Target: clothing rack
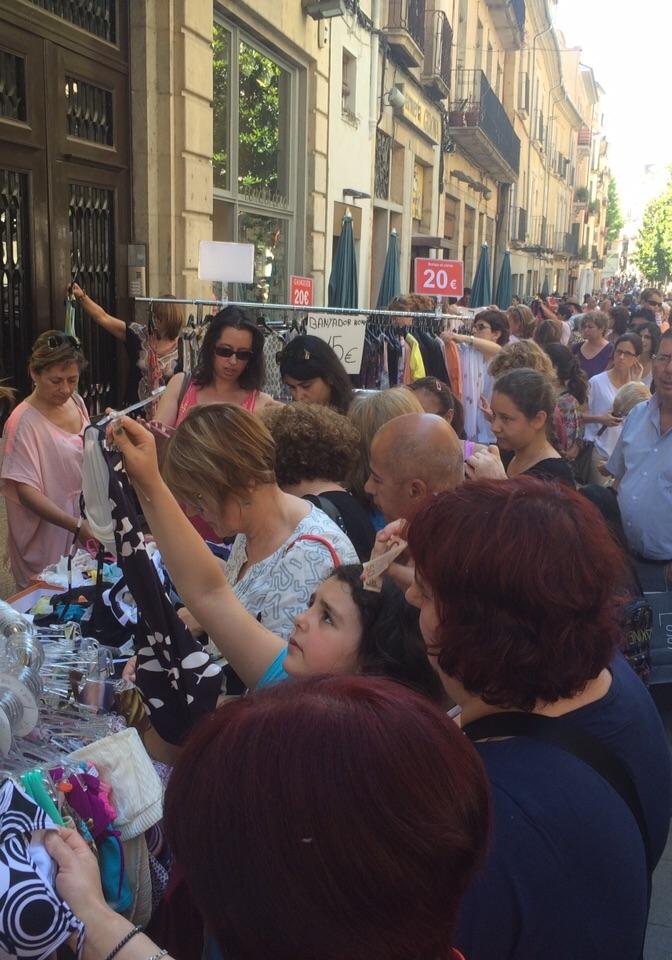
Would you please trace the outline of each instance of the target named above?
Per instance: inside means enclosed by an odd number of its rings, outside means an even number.
[[[423,321],[431,321],[444,320],[457,315],[443,314],[440,302],[434,312],[416,312],[394,311],[369,308],[349,308],[318,306],[301,306],[286,304],[265,303],[219,299],[147,297],[134,297],[134,302],[151,304],[158,303],[167,303],[198,307],[224,307],[233,306],[252,311],[283,311],[304,316],[309,313],[330,314],[342,316],[365,316],[372,320],[389,321],[391,326],[399,326],[393,320],[400,317]],[[465,313],[460,315],[460,319],[469,324],[474,318]]]

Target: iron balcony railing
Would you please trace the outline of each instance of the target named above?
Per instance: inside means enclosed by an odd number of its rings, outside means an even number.
[[[427,9],[425,16],[425,59],[423,77],[439,77],[444,83],[447,89],[450,89],[452,64],[452,47],[453,33],[446,15],[442,10]]]
[[[494,92],[482,70],[465,70],[461,69],[457,71],[451,107],[451,113],[457,106],[464,115],[464,126],[478,126],[488,138],[511,169],[518,175],[520,160],[520,141],[516,134],[503,106]]]
[[[425,50],[425,0],[389,0],[388,21],[388,29],[402,29],[407,31],[421,50]]]

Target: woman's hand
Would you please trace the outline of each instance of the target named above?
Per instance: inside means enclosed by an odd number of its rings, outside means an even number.
[[[606,427],[612,427],[619,426],[623,423],[623,418],[615,417],[612,413],[608,413],[600,416],[599,415],[598,422]]]
[[[494,415],[490,404],[486,396],[481,393],[479,400],[479,408],[484,414],[485,418],[488,422],[492,422]]]
[[[45,835],[44,844],[49,855],[56,861],[58,868],[55,884],[58,893],[68,904],[77,917],[87,923],[88,919],[102,911],[108,911],[101,886],[100,871],[97,860],[85,842],[76,830],[63,828],[57,831],[48,831]]]
[[[136,680],[137,656],[131,656],[125,665],[122,672],[122,679],[130,683],[135,684]]]
[[[67,289],[67,292],[73,296],[78,302],[86,296],[85,292],[76,282],[72,282]]]
[[[500,454],[499,449],[496,445],[491,445],[485,450],[481,450],[476,452],[469,457],[465,464],[465,475],[467,479],[475,480],[492,479],[507,479],[507,475]]]
[[[177,612],[179,617],[194,637],[201,635],[205,632],[202,627],[186,607],[181,607]]]
[[[107,441],[117,446],[123,457],[125,467],[135,487],[146,499],[151,500],[151,491],[162,484],[158,463],[155,439],[151,433],[131,418],[124,416],[114,421],[107,430]]]

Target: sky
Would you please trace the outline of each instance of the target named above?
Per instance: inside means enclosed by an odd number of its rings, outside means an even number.
[[[663,189],[668,178],[666,169],[672,162],[672,125],[668,120],[672,50],[670,35],[672,16],[666,0],[638,0],[634,3],[617,0],[607,3],[596,0],[558,0],[554,17],[557,27],[565,36],[567,46],[579,46],[583,49],[582,62],[592,67],[597,81],[605,89],[605,124],[611,169],[616,181],[623,212],[636,218],[641,215],[645,203]]]

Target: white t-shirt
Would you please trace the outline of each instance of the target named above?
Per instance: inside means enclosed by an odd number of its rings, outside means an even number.
[[[588,415],[599,415],[611,412],[618,389],[612,383],[607,370],[589,379]],[[601,457],[605,459],[611,456],[621,432],[622,425],[607,427],[599,437],[598,434],[602,426],[598,423],[588,423],[585,428],[585,440],[594,442],[596,450]]]
[[[242,578],[238,580],[239,571],[247,560],[245,535],[240,534],[235,538],[226,567],[226,574],[238,599],[252,615],[274,634],[288,640],[293,629],[295,616],[308,608],[310,598],[317,588],[333,571],[335,563],[330,551],[322,541],[300,538],[318,536],[331,544],[341,564],[359,563],[358,555],[345,533],[320,509],[313,506],[310,513],[302,519],[290,536],[272,555],[247,568]]]

